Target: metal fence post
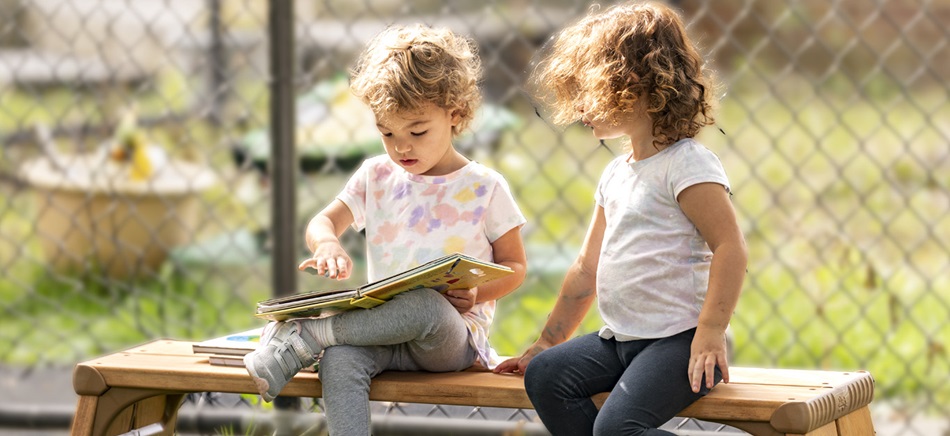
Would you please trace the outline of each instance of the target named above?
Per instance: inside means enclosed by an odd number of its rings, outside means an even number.
[[[216,126],[220,126],[223,120],[223,112],[229,91],[230,83],[227,76],[229,68],[227,50],[224,41],[221,5],[221,0],[208,0],[210,40],[209,53],[211,69],[210,104],[209,113],[211,122]]]
[[[271,156],[269,170],[272,194],[271,216],[272,258],[272,282],[274,295],[286,295],[296,292],[295,246],[296,236],[295,172],[296,166],[295,146],[294,59],[293,0],[270,0],[269,5],[269,23],[270,97],[270,127]],[[275,408],[282,410],[299,410],[301,401],[297,398],[279,397],[275,399]],[[278,428],[277,435],[286,432]]]
[[[297,238],[295,192],[296,164],[295,150],[294,59],[293,0],[271,0],[269,4],[269,16],[270,102],[270,130],[271,155],[269,173],[271,179],[272,201],[271,217],[273,293],[278,296],[291,294],[296,291],[295,247]]]

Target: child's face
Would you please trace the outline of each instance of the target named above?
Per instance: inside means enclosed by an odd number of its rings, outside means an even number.
[[[591,113],[586,113],[580,107],[582,125],[592,129],[593,135],[598,139],[605,140],[617,138],[622,136],[629,135],[630,122],[634,118],[626,114],[620,116],[616,116],[611,119],[596,119]]]
[[[594,114],[585,113],[583,107],[577,107],[581,115],[581,122],[587,127],[591,128],[594,136],[599,139],[604,140],[626,136],[632,139],[638,139],[645,135],[652,136],[652,122],[649,116],[645,115],[638,104],[632,111],[624,112],[615,114],[611,119],[595,119]]]
[[[385,150],[392,160],[410,173],[418,175],[446,175],[459,169],[467,163],[467,159],[457,153],[452,144],[453,128],[460,120],[456,112],[441,108],[433,104],[428,104],[418,111],[403,111],[381,114],[376,114],[377,126],[381,134]]]
[[[625,135],[621,125],[608,120],[595,120],[584,113],[581,118],[583,125],[591,129],[594,136],[598,139],[604,140],[616,138]]]

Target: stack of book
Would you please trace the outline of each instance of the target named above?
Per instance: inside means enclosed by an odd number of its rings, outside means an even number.
[[[209,364],[218,366],[245,367],[243,360],[244,356],[257,348],[260,343],[260,337],[263,327],[231,334],[198,342],[192,345],[193,353],[207,355]],[[303,369],[303,371],[317,372],[317,364]]]
[[[244,367],[243,358],[246,354],[256,349],[259,345],[262,326],[254,329],[230,334],[194,343],[192,347],[195,354],[204,354],[208,355],[209,363],[213,365]]]

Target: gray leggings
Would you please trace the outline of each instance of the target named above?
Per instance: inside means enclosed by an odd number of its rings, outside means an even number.
[[[420,289],[398,295],[388,302],[369,310],[354,310],[342,313],[332,318],[333,333],[339,345],[326,348],[319,364],[319,375],[322,383],[325,409],[330,435],[370,435],[370,411],[368,395],[370,379],[384,370],[448,372],[466,369],[475,362],[476,352],[469,343],[467,327],[459,313],[442,295],[432,289]],[[327,320],[305,320],[303,325],[320,322]]]

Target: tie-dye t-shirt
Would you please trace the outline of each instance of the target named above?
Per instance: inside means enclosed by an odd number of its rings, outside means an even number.
[[[513,198],[507,183],[499,173],[475,162],[470,162],[461,169],[445,176],[428,176],[414,175],[401,168],[386,155],[381,155],[366,160],[346,184],[338,199],[347,205],[354,218],[353,228],[365,231],[369,282],[375,281],[451,253],[458,252],[493,262],[491,243],[512,229],[524,224],[526,220]],[[498,360],[489,344],[488,335],[495,311],[495,301],[479,303],[464,315],[472,344],[477,351],[481,365],[493,367]]]

